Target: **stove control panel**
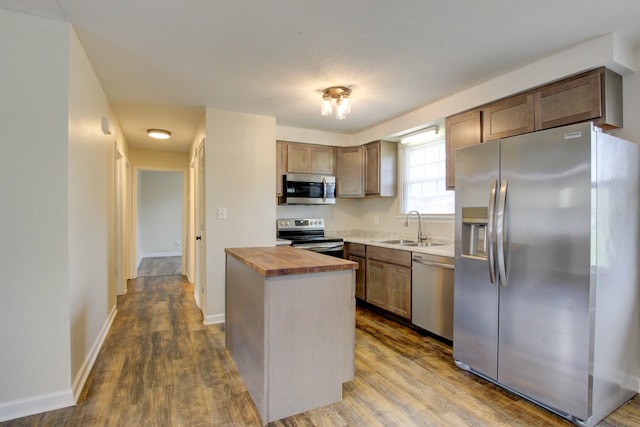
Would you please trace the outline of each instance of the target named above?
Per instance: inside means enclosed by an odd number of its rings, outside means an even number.
[[[277,219],[277,230],[294,229],[324,229],[324,219],[321,218],[317,219],[303,219]]]

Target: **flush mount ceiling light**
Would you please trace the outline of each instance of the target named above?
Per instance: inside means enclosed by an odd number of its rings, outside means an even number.
[[[147,132],[148,136],[155,139],[169,139],[171,136],[171,132],[167,131],[168,130],[156,129],[148,129]]]
[[[435,138],[439,132],[440,129],[438,125],[430,125],[430,126],[408,134],[404,136],[402,136],[400,140],[401,144],[407,144],[425,142]]]
[[[334,86],[326,88],[322,92],[322,105],[321,112],[323,116],[330,116],[333,112],[333,105],[335,102],[336,108],[336,112],[335,119],[342,120],[346,118],[346,114],[350,113],[350,102],[351,88],[343,86]]]

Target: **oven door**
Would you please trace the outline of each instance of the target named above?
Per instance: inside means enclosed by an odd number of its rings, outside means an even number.
[[[307,243],[294,243],[293,247],[312,251],[326,255],[343,258],[343,242],[309,242]]]
[[[335,204],[336,185],[334,176],[329,176],[309,174],[287,174],[283,176],[283,204],[291,205],[296,204],[316,205],[331,204]]]

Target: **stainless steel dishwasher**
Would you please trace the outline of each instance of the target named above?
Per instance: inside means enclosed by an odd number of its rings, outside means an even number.
[[[426,330],[449,340],[453,340],[454,267],[454,258],[413,252],[412,257],[412,323]]]

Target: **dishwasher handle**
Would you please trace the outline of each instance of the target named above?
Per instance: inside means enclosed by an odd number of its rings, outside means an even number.
[[[443,268],[448,269],[454,270],[454,265],[424,260],[424,259],[418,257],[414,257],[412,258],[413,262],[423,265],[439,267]]]

